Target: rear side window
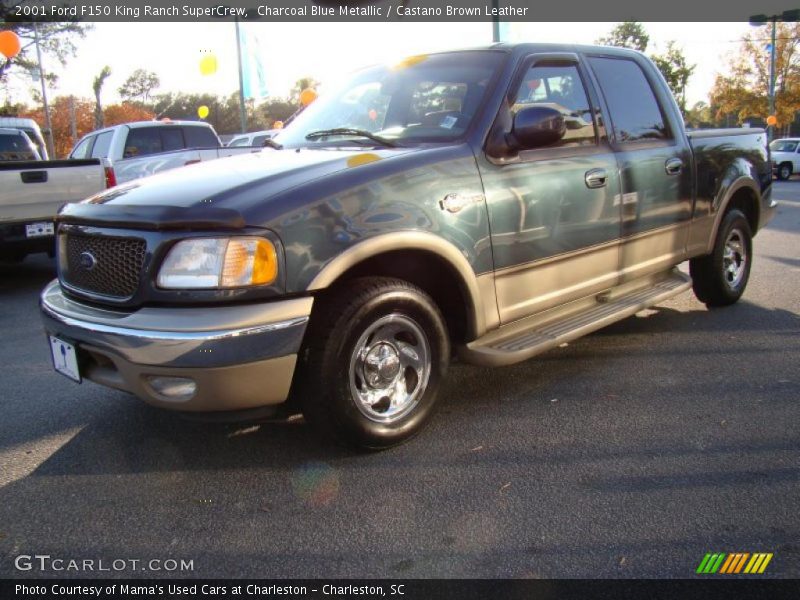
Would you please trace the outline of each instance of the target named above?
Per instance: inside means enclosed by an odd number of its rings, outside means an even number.
[[[96,136],[96,140],[91,152],[91,158],[107,158],[109,154],[109,150],[113,134],[113,132],[109,131],[100,134]],[[78,158],[76,155],[74,158]]]
[[[211,129],[207,127],[197,126],[183,127],[187,148],[214,148],[219,147],[219,140]]]
[[[27,136],[18,134],[0,134],[0,160],[8,161],[27,160],[35,160],[36,156],[34,152],[31,144]]]
[[[233,140],[229,143],[229,147],[234,147],[247,146],[248,144],[248,138],[246,137],[241,137]]]
[[[91,136],[81,140],[71,153],[70,158],[75,159],[84,159],[88,157],[91,146],[95,136]]]
[[[589,61],[597,78],[607,103],[613,127],[619,142],[642,142],[671,139],[671,136],[655,95],[641,68],[634,61],[626,59],[591,57]]]
[[[264,145],[264,141],[270,137],[271,136],[265,135],[260,135],[254,137],[251,145],[255,147],[261,147]]]

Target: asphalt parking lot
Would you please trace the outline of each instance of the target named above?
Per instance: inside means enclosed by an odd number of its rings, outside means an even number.
[[[800,180],[775,183],[779,212],[772,224],[756,238],[756,260],[747,293],[738,305],[710,312],[689,293],[536,359],[496,370],[454,365],[444,389],[439,412],[424,434],[400,448],[373,455],[355,454],[320,442],[302,421],[245,427],[194,423],[151,408],[129,396],[88,383],[78,385],[53,372],[38,314],[37,293],[53,275],[53,261],[41,256],[0,270],[0,577],[53,576],[62,572],[15,569],[17,555],[47,554],[66,559],[192,560],[192,570],[172,573],[181,577],[691,577],[706,552],[774,552],[765,576],[800,578]],[[166,575],[136,568],[110,574],[128,577]]]

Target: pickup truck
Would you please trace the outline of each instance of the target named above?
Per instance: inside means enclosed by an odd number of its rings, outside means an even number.
[[[157,407],[218,417],[252,418],[299,410],[319,430],[361,449],[384,449],[409,439],[429,420],[453,353],[475,365],[503,366],[527,359],[690,289],[709,307],[733,304],[744,293],[753,260],[752,237],[774,214],[766,133],[758,129],[732,129],[686,133],[679,110],[657,68],[641,53],[617,48],[539,44],[501,45],[415,56],[391,66],[376,66],[356,72],[335,91],[322,96],[274,139],[281,148],[186,168],[119,186],[79,204],[67,205],[58,218],[58,277],[41,294],[41,309],[56,370],[78,382],[85,379],[133,393]],[[690,276],[675,268],[688,259]]]
[[[55,215],[64,204],[82,200],[114,184],[112,171],[100,160],[65,160],[47,161],[39,160],[37,154],[28,156],[29,160],[18,160],[0,161],[0,260],[7,262],[18,262],[30,253],[47,252],[52,255],[55,251]],[[25,154],[14,153],[14,158],[24,158]],[[15,133],[28,139],[24,131]],[[35,153],[35,148],[29,151]]]
[[[225,148],[213,128],[205,122],[193,121],[173,121],[168,119],[159,121],[141,121],[118,125],[94,131],[81,138],[71,152],[69,158],[74,159],[98,158],[108,160],[113,167],[116,182],[121,184],[135,179],[178,167],[232,155],[260,150],[251,148]]]
[[[796,138],[783,138],[770,143],[771,156],[774,172],[778,179],[783,180],[787,180],[794,174],[800,171],[800,139]]]

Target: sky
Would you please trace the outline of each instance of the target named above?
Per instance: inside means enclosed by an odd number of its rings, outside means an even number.
[[[142,68],[155,72],[162,82],[158,91],[208,92],[227,95],[239,88],[236,58],[235,27],[233,23],[96,23],[85,39],[78,41],[78,51],[65,68],[53,61],[45,62],[45,70],[55,69],[60,74],[57,89],[48,92],[48,97],[71,94],[92,99],[92,79],[108,64],[113,73],[104,86],[103,100],[106,105],[119,101],[117,90],[135,69]],[[324,83],[331,82],[360,67],[429,51],[491,43],[492,23],[243,23],[258,36],[270,95],[285,96],[299,77],[310,76]],[[707,98],[717,72],[723,70],[729,56],[738,50],[738,40],[752,29],[747,23],[643,23],[651,38],[648,53],[665,51],[667,41],[674,40],[682,47],[690,64],[698,65],[687,89],[688,106]],[[591,43],[611,30],[617,23],[512,23],[508,31],[509,41]],[[217,56],[219,68],[215,74],[206,77],[200,73],[199,64],[204,52],[212,52]],[[10,100],[28,100],[27,88],[11,85]]]

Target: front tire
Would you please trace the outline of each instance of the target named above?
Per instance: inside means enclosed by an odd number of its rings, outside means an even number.
[[[738,301],[745,289],[748,281],[752,262],[752,234],[748,220],[740,210],[732,209],[723,217],[711,255],[690,259],[690,272],[693,282],[693,289],[698,299],[710,307],[716,307],[730,305]]]
[[[435,303],[423,290],[405,281],[387,278],[370,277],[350,281],[344,286],[318,299],[319,307],[315,310],[301,355],[296,389],[298,402],[307,421],[327,435],[360,449],[379,450],[402,443],[420,431],[432,414],[439,386],[448,366],[450,350],[444,319]]]

